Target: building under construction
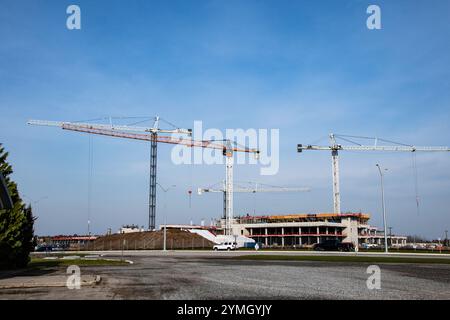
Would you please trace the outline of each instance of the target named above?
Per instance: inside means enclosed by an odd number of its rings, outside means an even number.
[[[266,246],[306,246],[321,242],[325,240],[337,239],[346,242],[351,242],[356,245],[360,246],[364,244],[382,245],[384,234],[368,224],[370,218],[370,214],[356,213],[337,214],[331,213],[320,213],[316,214],[300,214],[280,215],[258,216],[243,216],[233,219],[232,228],[232,234],[237,235],[246,236]],[[390,246],[402,246],[406,245],[406,237],[400,236],[388,235]],[[221,225],[225,222],[221,220]]]

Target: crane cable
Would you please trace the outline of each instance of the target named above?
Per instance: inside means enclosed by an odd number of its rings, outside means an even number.
[[[88,234],[90,237],[91,229],[90,231],[91,215],[92,191],[92,187],[93,165],[93,139],[92,135],[89,135],[89,139],[88,158],[88,184],[87,205],[87,222]]]
[[[188,192],[189,210],[192,212],[191,210],[192,206],[193,181],[193,168],[194,162],[193,164],[192,156],[191,159],[189,167],[189,183]],[[191,153],[191,157],[192,155],[193,149],[190,149]]]
[[[418,177],[417,158],[416,153],[414,150],[412,153],[412,163],[414,179],[414,185],[415,199],[416,205],[417,215],[420,215],[420,201],[418,181]],[[359,145],[361,145],[360,144],[349,139],[348,138],[366,139],[370,140],[381,141],[398,145],[402,146],[413,147],[414,146],[410,145],[385,139],[374,137],[353,136],[351,135],[341,135],[335,134],[335,137],[354,144]]]
[[[416,152],[412,152],[412,160],[413,168],[414,180],[415,196],[417,213],[419,216],[420,212],[420,203],[418,183],[418,176],[417,161]]]

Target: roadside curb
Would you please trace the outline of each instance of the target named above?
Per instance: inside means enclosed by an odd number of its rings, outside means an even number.
[[[0,290],[9,289],[33,288],[56,287],[66,287],[67,283],[64,276],[64,280],[58,279],[55,281],[41,282],[41,283],[33,281],[25,282],[21,282],[6,284],[0,284]],[[82,277],[81,282],[81,286],[91,286],[99,284],[103,278],[99,275],[91,276]]]

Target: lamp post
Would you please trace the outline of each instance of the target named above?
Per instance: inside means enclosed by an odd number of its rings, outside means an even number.
[[[392,234],[392,230],[393,228],[391,225],[389,228],[388,226],[389,232],[389,239],[388,243],[389,241],[391,248],[393,244]]]
[[[177,186],[175,185],[171,185],[170,187],[166,188],[164,188],[161,184],[157,183],[156,183],[161,189],[164,193],[164,207],[163,205],[164,211],[164,223],[163,242],[163,251],[167,251],[167,244],[166,246],[167,240],[166,229],[167,221],[166,198],[166,194],[171,188],[175,188]]]
[[[449,246],[448,241],[448,230],[445,230],[445,246]]]
[[[385,248],[385,252],[388,253],[388,249],[387,232],[386,212],[385,205],[384,186],[384,180],[383,182],[384,175],[382,170],[379,164],[376,164],[377,167],[379,172],[381,181],[382,201],[383,218],[384,232],[384,238]],[[384,169],[384,171],[387,171],[387,169]]]

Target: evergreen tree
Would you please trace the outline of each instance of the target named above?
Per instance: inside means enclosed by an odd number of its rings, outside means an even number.
[[[33,229],[34,223],[31,206],[25,206],[19,194],[17,184],[11,180],[10,176],[13,172],[11,165],[7,161],[8,154],[0,143],[0,171],[4,177],[13,203],[13,208],[0,210],[0,268],[16,268],[25,267],[29,261],[29,254],[33,249],[33,243],[34,233]]]

